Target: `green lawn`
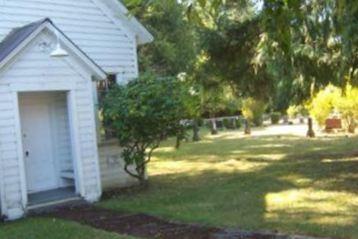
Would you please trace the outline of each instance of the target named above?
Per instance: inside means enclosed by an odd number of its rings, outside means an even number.
[[[148,213],[186,222],[197,222],[211,225],[233,227],[252,230],[278,230],[284,232],[344,238],[358,238],[358,138],[334,137],[311,139],[288,136],[280,137],[268,136],[245,138],[239,132],[226,132],[214,137],[207,134],[200,143],[185,143],[179,151],[172,149],[173,141],[166,142],[155,154],[155,158],[149,169],[151,187],[144,192],[134,192],[100,203],[101,206],[114,209]]]
[[[51,219],[46,219],[26,219],[11,223],[1,224],[0,222],[0,238],[3,239],[129,239],[133,237],[120,236],[114,233],[110,233],[90,228],[90,227],[80,225],[76,223],[59,220]]]
[[[167,141],[155,154],[155,158],[149,169],[151,187],[145,191],[135,191],[103,202],[98,205],[109,208],[137,212],[143,212],[181,221],[194,222],[217,226],[236,227],[252,230],[278,230],[283,232],[347,238],[358,238],[358,138],[333,137],[312,139],[301,138],[293,136],[276,137],[272,136],[252,137],[244,137],[238,132],[226,132],[216,136],[206,135],[200,143],[185,143],[181,149],[177,151],[172,147],[175,141]],[[88,239],[130,239],[127,237],[94,229],[75,223],[60,220],[31,218],[12,223],[0,224],[0,239]]]

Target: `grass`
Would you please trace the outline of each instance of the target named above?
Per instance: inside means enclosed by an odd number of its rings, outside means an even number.
[[[0,238],[4,239],[69,239],[134,239],[135,238],[124,236],[120,236],[114,233],[110,233],[98,230],[85,226],[80,225],[76,223],[59,220],[42,218],[36,219],[27,219],[11,223],[4,224],[0,224]]]
[[[156,151],[154,160],[149,168],[151,187],[143,192],[134,192],[102,202],[100,206],[113,209],[147,213],[185,222],[192,222],[218,226],[235,227],[250,230],[277,230],[282,232],[342,238],[358,238],[358,138],[332,137],[310,139],[293,136],[277,136],[243,137],[241,133],[233,131],[214,136],[206,134],[202,141],[197,143],[185,143],[180,150],[173,149],[174,141],[169,141]]]

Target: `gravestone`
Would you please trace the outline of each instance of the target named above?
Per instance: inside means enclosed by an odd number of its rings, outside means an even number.
[[[309,118],[308,119],[308,128],[307,137],[313,138],[314,136],[315,138],[315,133],[313,129],[313,121],[311,117]]]

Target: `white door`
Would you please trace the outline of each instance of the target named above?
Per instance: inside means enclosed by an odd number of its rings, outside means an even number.
[[[24,157],[26,170],[27,186],[28,192],[31,193],[48,190],[56,188],[58,183],[57,180],[55,162],[53,154],[53,149],[51,131],[51,127],[50,106],[45,102],[24,102],[21,106],[21,112],[20,110],[22,131]]]

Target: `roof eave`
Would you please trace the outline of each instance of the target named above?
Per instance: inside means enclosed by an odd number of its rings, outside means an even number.
[[[131,28],[130,30],[136,35],[138,45],[146,44],[152,42],[154,39],[153,35],[137,20],[137,18],[130,14],[128,10],[121,1],[117,0],[108,0],[106,1],[102,1],[112,12],[113,15],[120,20],[121,20],[128,24]]]

